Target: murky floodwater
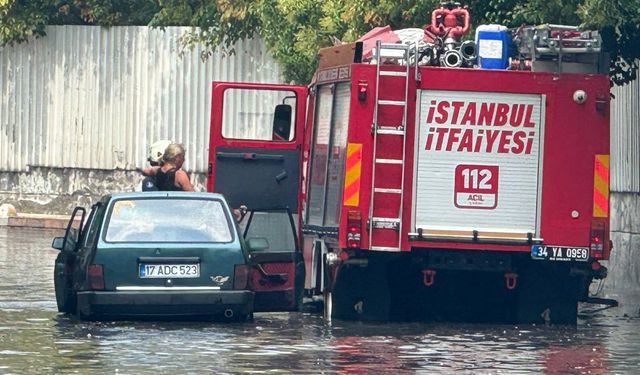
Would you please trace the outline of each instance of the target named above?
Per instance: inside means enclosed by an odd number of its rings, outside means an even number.
[[[254,373],[333,374],[337,373],[508,374],[568,373],[573,374],[640,374],[640,319],[637,311],[626,311],[623,307],[594,312],[591,306],[584,307],[577,327],[511,326],[432,324],[371,324],[336,322],[326,325],[320,316],[300,313],[256,314],[253,322],[237,324],[121,322],[91,323],[81,322],[57,313],[52,278],[54,261],[57,251],[50,248],[51,238],[61,232],[53,231],[0,228],[0,374],[137,374]],[[632,301],[625,306],[637,306],[637,301]]]

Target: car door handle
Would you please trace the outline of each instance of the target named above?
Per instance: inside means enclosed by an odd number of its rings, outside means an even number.
[[[284,273],[268,273],[260,264],[256,264],[256,268],[257,268],[261,275],[269,281],[275,283],[286,283],[288,280],[288,274]]]

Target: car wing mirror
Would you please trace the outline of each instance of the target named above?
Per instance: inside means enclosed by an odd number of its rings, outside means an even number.
[[[63,250],[64,246],[64,237],[55,237],[52,242],[52,248],[56,249],[57,250]]]
[[[253,238],[248,238],[246,242],[248,247],[249,251],[253,252],[254,251],[263,251],[269,249],[269,244],[266,238],[260,237],[251,237]]]

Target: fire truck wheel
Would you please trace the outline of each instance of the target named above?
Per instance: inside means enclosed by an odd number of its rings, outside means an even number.
[[[337,273],[335,285],[332,294],[332,318],[347,320],[380,321],[388,321],[390,308],[390,294],[387,277],[386,267],[382,264],[371,264],[364,266],[345,264],[341,265]]]

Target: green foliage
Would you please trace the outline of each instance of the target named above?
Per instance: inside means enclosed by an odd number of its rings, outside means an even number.
[[[600,30],[602,35],[604,48],[611,53],[612,61],[610,71],[611,81],[618,86],[636,79],[638,71],[638,60],[640,56],[640,5],[637,0],[619,0],[615,1],[603,0],[586,0],[578,7],[578,12],[586,27],[596,28]]]
[[[20,43],[43,34],[47,24],[78,24],[112,26],[116,25],[185,26],[197,27],[182,40],[187,47],[198,44],[204,46],[204,58],[218,48],[233,54],[233,45],[238,40],[259,35],[282,66],[286,80],[301,83],[307,83],[315,70],[318,49],[342,42],[352,42],[374,27],[388,25],[395,29],[410,27],[422,27],[430,21],[431,13],[439,4],[438,0],[171,0],[0,0],[0,45]],[[528,24],[544,23],[578,25],[600,30],[604,41],[604,46],[612,55],[611,77],[613,83],[620,84],[636,78],[637,60],[640,56],[640,7],[637,0],[467,0],[473,25],[497,23],[512,27]]]
[[[52,12],[53,3],[48,1],[28,1],[6,0],[0,0],[0,45],[19,43],[25,42],[33,36],[40,36],[44,35],[50,12]]]
[[[32,37],[44,36],[46,25],[96,25],[107,26],[130,25],[146,25],[160,9],[157,3],[151,0],[70,0],[66,1],[38,0],[34,1],[26,0],[0,0],[0,45],[3,45],[26,42]]]

